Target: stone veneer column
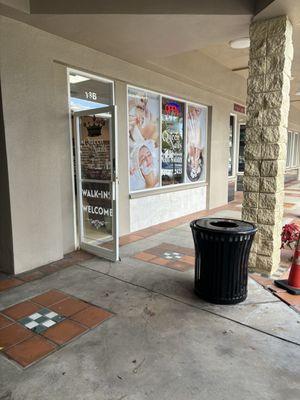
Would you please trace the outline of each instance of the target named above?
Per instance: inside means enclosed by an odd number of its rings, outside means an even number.
[[[247,115],[244,184],[244,197],[242,213],[242,218],[247,221],[255,223],[259,228],[250,254],[249,269],[271,275],[278,268],[280,260],[280,236],[282,225],[284,194],[284,179],[286,156],[287,130],[290,101],[289,96],[290,88],[291,66],[293,56],[292,33],[292,26],[287,17],[284,16],[255,22],[250,25],[250,52],[247,103]]]

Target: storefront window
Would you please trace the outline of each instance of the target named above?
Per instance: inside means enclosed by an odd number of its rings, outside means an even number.
[[[184,120],[184,104],[180,102],[167,98],[162,98],[162,158],[161,162],[162,172],[162,185],[178,184],[183,182],[183,148]]]
[[[286,165],[287,168],[298,167],[300,164],[300,133],[294,132],[288,132],[287,150]]]
[[[187,107],[187,115],[186,138],[186,182],[197,182],[204,179],[206,174],[205,167],[206,150],[207,112],[207,108],[188,104]]]
[[[163,96],[159,94],[141,89],[128,87],[128,116],[130,192],[177,184],[197,182],[205,180],[207,125],[207,107],[193,104]]]
[[[130,183],[130,190],[133,191],[146,189],[156,187],[160,185],[160,98],[158,95],[138,89],[129,88],[128,93],[128,116],[129,138],[129,143]]]
[[[233,176],[234,170],[233,164],[234,162],[234,152],[235,132],[235,118],[232,114],[230,117],[229,134],[229,151],[228,170],[228,175],[229,177]]]
[[[238,167],[238,171],[240,172],[244,172],[245,164],[244,152],[245,144],[246,128],[247,127],[243,124],[240,125],[239,140],[239,152]]]

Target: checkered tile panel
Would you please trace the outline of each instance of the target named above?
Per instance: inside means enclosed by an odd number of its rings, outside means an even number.
[[[27,328],[31,330],[36,333],[40,333],[53,326],[64,319],[62,316],[46,308],[43,308],[37,312],[26,317],[20,320],[19,322]]]
[[[181,253],[169,251],[170,252],[164,252],[162,256],[164,258],[170,260],[177,260],[181,259],[183,255]]]

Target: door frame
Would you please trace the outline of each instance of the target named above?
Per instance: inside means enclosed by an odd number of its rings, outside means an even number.
[[[80,248],[87,251],[92,254],[114,261],[119,260],[119,224],[118,201],[118,185],[119,181],[118,176],[118,157],[117,134],[117,108],[115,104],[110,106],[74,112],[75,142],[76,179],[77,187],[77,216],[78,224],[77,228],[78,232],[78,243]],[[98,183],[111,183],[111,198],[113,215],[112,220],[112,234],[114,246],[113,252],[100,246],[91,245],[82,241],[83,233],[83,208],[81,190],[81,182],[82,184],[81,171],[80,144],[80,128],[79,123],[80,117],[106,113],[107,112],[111,113],[110,126],[109,132],[110,136],[111,181],[97,180]],[[86,179],[84,180],[88,182],[90,180]]]

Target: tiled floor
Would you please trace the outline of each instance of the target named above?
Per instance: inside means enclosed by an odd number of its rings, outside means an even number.
[[[190,269],[194,267],[195,260],[194,257],[194,250],[189,248],[179,246],[169,243],[162,243],[159,245],[151,248],[138,253],[134,254],[134,258],[143,261],[165,267],[175,269],[182,272]]]
[[[28,282],[43,278],[62,269],[72,266],[78,262],[88,260],[94,257],[92,255],[83,251],[75,251],[65,255],[63,259],[48,264],[40,267],[34,270],[20,274],[16,276],[11,276],[1,273],[0,274],[0,292],[11,288],[16,287]]]
[[[72,340],[93,328],[112,316],[113,314],[101,308],[78,299],[58,290],[53,289],[51,290],[0,311],[0,348],[2,354],[16,362],[23,367],[27,367],[37,362],[46,356]]]

